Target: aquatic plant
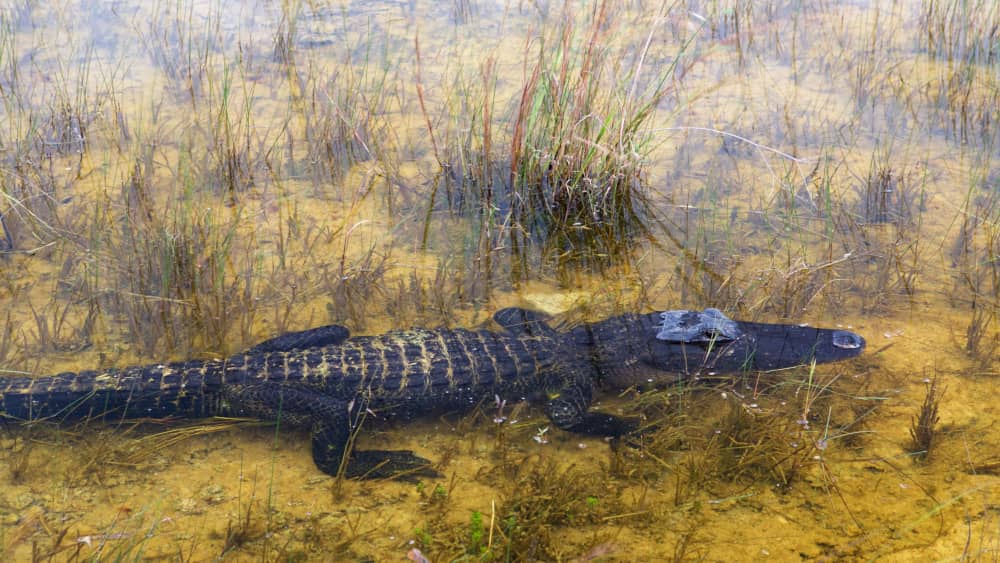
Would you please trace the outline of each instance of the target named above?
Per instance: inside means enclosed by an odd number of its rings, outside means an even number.
[[[941,398],[944,393],[944,389],[939,388],[937,374],[933,378],[925,380],[925,393],[923,401],[916,416],[912,418],[910,430],[911,443],[908,449],[919,459],[925,460],[929,458],[936,443],[938,434],[936,427],[939,421],[938,411]]]

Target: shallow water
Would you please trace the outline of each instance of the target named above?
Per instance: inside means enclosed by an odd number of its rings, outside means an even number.
[[[360,437],[362,448],[411,449],[438,462],[443,478],[420,483],[335,481],[313,466],[306,435],[244,420],[4,427],[0,496],[0,535],[6,559],[401,560],[416,547],[433,562],[456,559],[579,560],[997,559],[1000,555],[1000,431],[995,423],[1000,194],[996,166],[1000,10],[987,2],[768,2],[609,3],[499,2],[65,2],[5,4],[0,11],[0,214],[0,375],[43,374],[230,354],[283,331],[340,322],[359,335],[408,326],[479,326],[502,306],[540,308],[568,323],[630,310],[718,307],[737,319],[847,327],[867,337],[868,350],[858,361],[601,397],[599,408],[644,417],[659,428],[638,448],[613,449],[603,441],[550,430],[540,410],[520,406],[498,425],[495,406],[399,425],[376,425]],[[587,242],[608,217],[578,220],[556,244],[512,219],[518,196],[507,195],[519,104],[539,53],[583,55],[591,45],[598,61],[584,76],[608,102],[578,116],[564,143],[589,146],[609,162],[635,163],[638,220],[612,244]],[[602,110],[634,106],[659,84],[663,92],[630,146],[585,137],[586,124],[622,127]],[[911,432],[931,384],[940,397],[936,438],[927,458],[913,451]],[[559,167],[561,151],[556,145],[530,147],[539,160]]]

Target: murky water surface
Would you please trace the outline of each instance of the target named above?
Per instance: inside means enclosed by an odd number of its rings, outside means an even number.
[[[443,477],[419,482],[339,482],[314,468],[306,434],[244,421],[54,424],[4,428],[0,469],[0,537],[6,560],[98,558],[216,560],[420,560],[505,560],[996,560],[1000,555],[1000,429],[997,425],[997,313],[1000,308],[1000,175],[994,162],[1000,137],[1000,10],[989,2],[608,2],[429,1],[383,2],[72,2],[7,2],[0,9],[0,371],[11,377],[230,354],[283,331],[339,322],[360,335],[409,326],[478,326],[504,305],[541,309],[569,323],[632,310],[717,307],[738,319],[848,327],[867,337],[869,350],[857,361],[600,397],[600,409],[643,417],[654,425],[638,448],[621,447],[551,429],[540,410],[522,406],[500,418],[494,406],[362,431],[361,448],[410,449],[437,462]],[[591,191],[579,205],[557,187],[563,171]],[[914,442],[922,411],[935,432],[928,456]],[[527,162],[539,171],[536,184],[517,174]],[[545,104],[555,99],[572,110],[557,116]]]

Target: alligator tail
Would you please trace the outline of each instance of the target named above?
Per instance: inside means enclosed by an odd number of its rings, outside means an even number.
[[[224,363],[218,360],[140,366],[99,371],[69,372],[53,376],[35,378],[29,377],[4,378],[0,390],[0,417],[20,421],[54,420],[61,421],[101,418],[111,420],[122,418],[160,418],[168,416],[209,416],[220,409],[217,390],[221,382]]]

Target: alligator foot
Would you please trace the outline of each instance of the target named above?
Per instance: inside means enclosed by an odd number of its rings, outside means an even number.
[[[437,477],[441,475],[431,468],[431,461],[418,456],[407,450],[361,450],[351,452],[343,474],[346,478],[367,479],[397,479],[411,481],[421,477]],[[343,461],[344,449],[321,444],[317,446],[317,439],[314,435],[314,462],[320,470],[332,476],[338,475]]]
[[[583,415],[581,420],[565,430],[590,436],[609,437],[618,437],[630,434],[636,431],[638,427],[635,423],[629,420],[611,415],[595,412],[588,412]]]
[[[315,464],[323,472],[333,476],[339,475],[343,466],[343,475],[348,478],[365,479],[390,479],[415,480],[420,477],[435,477],[440,475],[430,467],[432,462],[407,450],[352,450],[349,446],[349,436],[346,425],[326,422],[317,425],[312,436],[312,453]],[[344,464],[346,454],[346,467]]]

